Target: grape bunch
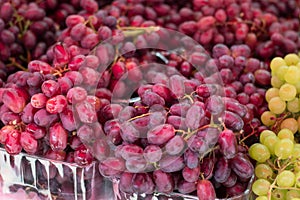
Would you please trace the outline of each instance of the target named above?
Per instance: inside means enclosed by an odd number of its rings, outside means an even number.
[[[175,53],[163,52],[159,53],[156,60],[167,61],[167,66],[156,65],[152,63],[141,67],[142,76],[147,83],[139,86],[133,94],[136,101],[122,104],[120,100],[128,98],[128,92],[120,93],[120,83],[128,90],[129,83],[134,83],[127,68],[128,63],[132,63],[131,59],[127,58],[118,61],[112,65],[112,79],[116,81],[117,90],[113,89],[111,102],[115,102],[103,108],[100,120],[104,125],[103,129],[109,142],[115,146],[110,153],[103,150],[95,155],[100,161],[99,170],[104,177],[119,179],[120,191],[129,194],[148,194],[149,199],[154,192],[169,193],[176,191],[185,194],[196,194],[201,200],[204,194],[212,194],[206,199],[214,199],[218,193],[219,197],[233,196],[243,193],[246,188],[254,170],[253,166],[248,157],[243,142],[238,139],[244,137],[240,132],[243,128],[253,117],[247,107],[231,97],[224,95],[222,80],[219,74],[217,65],[206,55],[204,50],[196,46],[191,49],[191,55],[187,58],[191,63],[185,61]],[[193,64],[198,67],[199,71],[195,70]]]
[[[299,126],[298,122],[299,116],[298,88],[299,80],[299,71],[298,66],[300,60],[298,54],[287,54],[284,58],[280,57],[273,58],[270,65],[272,76],[271,81],[272,87],[267,90],[265,96],[269,109],[262,114],[261,121],[271,130],[265,130],[261,132],[259,142],[252,145],[249,149],[249,153],[252,158],[257,161],[255,172],[257,179],[253,184],[252,189],[255,194],[258,195],[257,199],[295,199],[300,197],[298,178],[299,180],[299,141],[298,134]]]
[[[252,158],[257,161],[255,168],[256,181],[252,184],[252,190],[258,197],[255,199],[289,199],[300,198],[299,183],[299,152],[300,148],[299,143],[296,143],[294,139],[294,134],[289,128],[281,128],[278,133],[268,130],[263,131],[260,136],[260,143],[253,144],[249,149],[249,153]]]
[[[27,65],[31,60],[38,59],[44,59],[47,48],[55,43],[57,30],[56,24],[50,17],[46,16],[46,12],[36,2],[18,1],[2,1],[0,4],[0,29],[1,39],[0,43],[1,53],[1,79],[6,80],[7,76],[18,69],[25,70]]]
[[[271,81],[272,87],[267,90],[265,98],[268,103],[268,110],[263,113],[261,117],[262,122],[272,130],[276,132],[280,129],[287,128],[291,130],[294,134],[298,132],[299,128],[298,122],[299,118],[298,114],[300,110],[298,97],[299,93],[300,73],[299,69],[300,57],[296,54],[287,54],[284,58],[276,57],[271,61],[270,65],[272,76]]]

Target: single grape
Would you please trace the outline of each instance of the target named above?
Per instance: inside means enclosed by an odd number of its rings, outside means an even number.
[[[289,101],[293,100],[296,96],[297,92],[297,90],[295,86],[288,83],[286,83],[280,87],[279,92],[279,97],[284,101]],[[269,102],[269,104],[272,100],[272,99]]]
[[[50,127],[49,130],[49,142],[52,149],[54,151],[64,150],[67,146],[67,140],[68,134],[66,130],[63,127],[61,123],[56,123]]]
[[[268,194],[269,189],[271,185],[270,182],[264,179],[258,179],[253,183],[252,188],[252,190],[255,194],[259,196],[266,195]]]
[[[264,162],[270,158],[270,153],[268,148],[264,145],[259,143],[256,143],[252,145],[251,146],[249,149],[249,153],[251,157],[252,158],[257,161],[260,162]]]
[[[230,165],[232,169],[235,173],[237,175],[242,179],[250,179],[254,172],[254,168],[253,165],[245,154],[241,153],[238,153],[231,161]]]
[[[231,168],[230,168],[228,160],[222,157],[220,158],[219,158],[216,164],[214,171],[214,178],[217,182],[222,183],[226,181],[230,175],[231,171]]]
[[[299,63],[300,61],[300,59],[298,55],[293,53],[289,53],[291,54],[287,54],[284,58],[284,60],[288,66],[293,65],[295,65]]]
[[[255,173],[256,177],[260,179],[264,179],[268,180],[273,177],[273,173],[274,174],[272,169],[269,165],[262,163],[258,164],[255,168]]]
[[[160,169],[165,172],[169,172],[168,173],[179,171],[183,169],[184,167],[184,162],[182,156],[172,156],[166,155],[166,156],[162,158],[159,162]]]
[[[280,140],[275,144],[275,146],[274,151],[276,156],[282,159],[286,159],[291,156],[292,156],[294,145],[293,141],[289,139],[285,138]]]
[[[293,141],[294,139],[294,135],[292,131],[286,128],[282,129],[278,132],[278,138],[281,139],[287,138]]]
[[[220,146],[220,150],[222,154],[223,154],[225,158],[229,159],[234,157],[237,153],[237,142],[234,132],[229,129],[225,129],[227,130],[222,131],[219,136],[218,142]]]
[[[267,136],[264,140],[263,145],[264,145],[268,148],[270,153],[273,155],[275,152],[275,145],[280,139],[275,135],[271,135]]]
[[[148,138],[149,143],[154,144],[160,145],[165,143],[175,136],[175,131],[173,126],[168,124],[163,124],[154,128],[149,131],[148,130],[147,136],[147,140]]]
[[[288,129],[293,133],[295,134],[298,130],[298,124],[296,119],[289,117],[291,118],[287,118],[282,121],[280,125],[280,128],[283,129]]]
[[[162,155],[162,151],[160,147],[156,145],[148,145],[144,150],[143,154],[145,159],[149,162],[153,163],[157,162],[161,159]]]
[[[212,183],[208,180],[199,180],[197,184],[197,196],[199,199],[200,200],[212,200],[216,198],[216,193]]]
[[[267,136],[272,135],[276,136],[276,135],[273,131],[269,130],[265,130],[260,133],[260,137],[259,140],[260,138],[260,143],[264,144],[264,141]]]
[[[289,67],[284,76],[284,79],[287,83],[295,85],[299,81],[300,77],[300,69],[298,67],[294,66],[289,66]]]
[[[286,102],[279,97],[274,97],[269,101],[268,106],[269,110],[275,114],[280,114],[284,112],[286,108]]]
[[[277,177],[276,184],[280,187],[292,187],[295,183],[295,175],[292,171],[284,170],[278,174]]]
[[[286,66],[287,65],[284,59],[280,57],[276,57],[274,58],[273,58],[270,64],[270,67],[272,71],[272,73],[276,73],[279,67],[284,66]]]
[[[187,167],[184,167],[182,171],[182,175],[185,181],[189,182],[194,183],[198,180],[200,173],[200,168],[199,166],[197,167],[192,169]]]
[[[292,100],[287,102],[287,109],[289,112],[296,113],[300,111],[300,105],[299,98],[295,97],[297,98],[295,98]]]
[[[266,91],[265,98],[268,103],[273,97],[278,97],[279,95],[279,89],[274,87],[273,87],[271,88],[270,88]]]
[[[153,179],[155,183],[157,191],[160,192],[169,193],[173,191],[175,184],[174,186],[174,181],[171,175],[172,174],[166,173],[160,170],[157,170],[153,172]]]
[[[179,154],[184,150],[185,146],[185,142],[183,138],[181,136],[177,135],[175,136],[167,142],[165,146],[166,152],[170,155],[177,155]]]

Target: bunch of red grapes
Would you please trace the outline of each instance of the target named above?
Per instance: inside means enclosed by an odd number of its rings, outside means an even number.
[[[272,57],[298,52],[300,45],[299,26],[300,2],[295,0],[278,1],[232,0],[187,0],[174,3],[170,0],[125,0],[105,1],[85,0],[32,2],[23,0],[0,1],[0,76],[1,80],[0,97],[0,117],[1,121],[0,142],[9,154],[14,155],[22,151],[45,158],[74,163],[84,167],[95,161],[99,162],[99,170],[102,176],[118,181],[121,198],[135,194],[147,194],[142,198],[151,199],[154,193],[170,194],[176,192],[198,196],[201,200],[232,197],[243,193],[254,173],[253,163],[248,156],[248,146],[257,141],[260,132],[267,129],[260,121],[260,115],[268,109],[265,97],[266,88],[270,85],[271,75],[268,63]]]

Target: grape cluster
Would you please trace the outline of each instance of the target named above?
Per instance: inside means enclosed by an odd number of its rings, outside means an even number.
[[[259,196],[257,199],[289,199],[300,198],[299,185],[299,143],[296,143],[294,139],[294,133],[290,129],[286,128],[281,128],[278,133],[276,133],[270,130],[266,130],[261,133],[260,138],[260,143],[256,143],[252,145],[249,149],[249,153],[252,158],[257,161],[255,168],[255,173],[257,180],[253,184],[252,189],[255,194]]]
[[[275,56],[281,56],[290,53],[295,53],[299,47],[299,37],[298,33],[299,27],[299,22],[298,17],[300,12],[298,0],[289,0],[277,2],[246,0],[224,0],[220,1],[212,0],[203,0],[183,1],[175,5],[172,1],[161,1],[157,2],[147,1],[133,1],[117,0],[105,8],[108,14],[113,16],[109,19],[118,18],[120,26],[145,26],[156,25],[179,31],[193,38],[207,49],[211,50],[214,45],[219,43],[223,43],[227,45],[242,44],[247,44],[256,56],[263,60],[268,60]]]
[[[299,128],[298,121],[299,106],[298,97],[299,71],[298,66],[300,60],[298,54],[287,54],[284,58],[278,57],[273,58],[270,65],[272,76],[271,81],[272,87],[267,90],[265,96],[269,109],[262,114],[261,119],[262,123],[266,125],[271,130],[265,130],[261,132],[259,142],[252,145],[249,149],[249,154],[257,163],[255,170],[255,174],[257,178],[252,187],[253,192],[258,195],[257,199],[295,199],[300,197],[299,188],[299,149],[298,132]]]
[[[1,79],[5,80],[7,77],[7,73],[10,73],[14,71],[18,68],[22,70],[26,69],[26,65],[33,59],[44,59],[44,55],[48,47],[55,43],[57,30],[55,22],[50,17],[46,16],[46,12],[35,2],[19,1],[2,1],[0,4],[0,29],[1,39],[0,43],[1,55]]]
[[[272,87],[267,90],[265,98],[268,103],[268,110],[263,113],[261,117],[262,122],[276,132],[279,129],[288,128],[295,134],[299,129],[298,123],[299,119],[298,114],[300,110],[298,97],[299,93],[299,87],[300,73],[299,69],[300,57],[296,54],[287,54],[284,58],[280,57],[276,57],[271,61],[270,65],[272,76],[271,81]]]

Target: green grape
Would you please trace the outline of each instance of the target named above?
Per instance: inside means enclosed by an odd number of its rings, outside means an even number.
[[[262,163],[260,164],[258,164],[255,168],[255,174],[257,178],[267,179],[267,181],[270,177],[271,179],[273,175],[273,171],[272,169],[269,165]]]
[[[268,102],[274,97],[278,97],[279,95],[279,90],[280,89],[276,88],[272,87],[274,88],[270,88],[266,91],[265,96],[266,101]]]
[[[276,156],[282,159],[286,159],[290,156],[292,156],[294,145],[293,141],[289,139],[285,138],[286,139],[282,139],[278,141],[275,145],[274,151]]]
[[[284,81],[279,79],[276,75],[273,75],[271,78],[271,83],[272,87],[276,88],[280,88],[284,83]]]
[[[275,189],[273,191],[272,189],[271,196],[271,200],[285,200],[286,198],[286,194],[287,190]]]
[[[290,200],[300,200],[300,198],[293,198]]]
[[[259,140],[260,138],[260,143],[264,144],[264,141],[267,136],[272,135],[276,136],[276,135],[273,131],[269,130],[265,130],[261,132],[260,136]]]
[[[287,65],[284,59],[280,57],[277,57],[273,58],[270,64],[270,69],[271,67],[272,72],[276,72],[280,66],[285,66]]]
[[[286,170],[284,170],[278,174],[277,177],[276,184],[280,187],[290,187],[294,186],[295,182],[295,175],[292,171]]]
[[[294,133],[296,133],[298,130],[298,124],[297,120],[291,117],[289,118],[287,118],[282,121],[280,125],[281,130],[282,129],[286,128],[290,130]]]
[[[287,54],[284,58],[285,63],[289,66],[292,65],[297,65],[300,60],[299,59],[298,55],[293,53],[289,53],[291,54]]]
[[[279,138],[275,135],[269,135],[271,136],[267,136],[265,139],[263,143],[269,150],[269,151],[272,155],[275,154],[275,145],[279,140]]]
[[[273,125],[274,123],[275,125],[276,119],[276,115],[270,111],[265,111],[261,116],[261,120],[264,125],[269,127]]]
[[[300,78],[300,69],[298,67],[294,66],[290,66],[286,72],[284,78],[286,82],[294,85],[295,84],[298,82],[299,82]]]
[[[286,83],[280,87],[279,92],[279,97],[284,101],[289,101],[293,100],[296,96],[297,94],[297,90],[295,86],[291,84],[287,83]]]
[[[258,143],[256,143],[252,145],[249,149],[249,151],[250,157],[259,162],[264,162],[270,158],[270,153],[268,149],[265,145]]]
[[[287,102],[287,110],[293,113],[296,113],[300,111],[300,105],[299,98],[295,98],[292,100]]]
[[[281,66],[277,69],[276,76],[282,81],[284,81],[284,77],[289,67],[287,66]]]
[[[280,114],[284,112],[286,108],[286,104],[284,100],[283,100],[279,97],[275,97],[273,98],[269,101],[268,106],[269,110],[275,114]]]
[[[286,199],[300,198],[300,191],[294,190],[290,190],[288,191],[287,191],[286,195]]]
[[[295,86],[297,90],[298,95],[300,92],[300,81],[296,83]]]
[[[253,183],[252,187],[252,191],[255,192],[253,193],[259,196],[267,195],[268,192],[270,188],[270,182],[264,179],[258,179]]]
[[[255,200],[268,200],[268,197],[266,196],[258,196],[260,197],[256,197]]]
[[[292,131],[290,129],[284,128],[285,129],[281,129],[278,133],[278,138],[281,139],[287,138],[293,141],[294,139],[294,135]]]

